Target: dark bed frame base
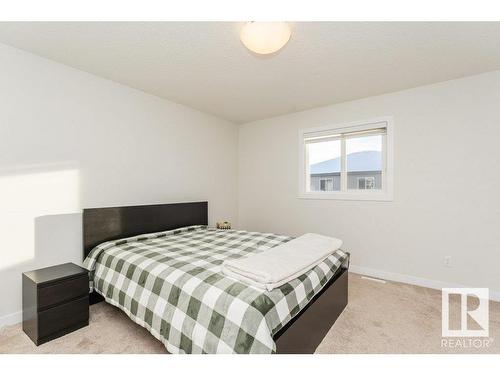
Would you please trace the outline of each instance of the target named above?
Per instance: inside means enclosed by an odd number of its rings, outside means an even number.
[[[190,203],[182,203],[136,206],[83,209],[83,251],[84,259],[95,246],[106,241],[147,233],[175,229],[183,226],[208,224],[208,202],[194,202]],[[289,322],[273,336],[276,343],[276,351],[280,354],[308,354],[313,353],[331,328],[346,306],[348,301],[348,267],[342,267],[317,295]],[[94,304],[105,300],[102,296],[95,292],[90,295],[90,303]]]
[[[276,344],[276,350],[278,354],[313,354],[317,348],[347,305],[348,301],[348,269],[342,268],[308,304],[304,309],[303,309],[274,336]]]

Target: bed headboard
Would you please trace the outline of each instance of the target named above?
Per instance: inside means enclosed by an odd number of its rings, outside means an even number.
[[[196,202],[115,207],[97,208],[83,209],[83,259],[85,259],[91,250],[96,246],[101,243],[111,240],[133,236],[145,233],[149,233],[173,229],[186,226],[195,225],[208,225],[208,202]]]

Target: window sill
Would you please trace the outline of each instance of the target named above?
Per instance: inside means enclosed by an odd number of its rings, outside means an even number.
[[[328,200],[346,200],[369,201],[393,201],[393,197],[392,194],[385,192],[330,192],[326,193],[312,192],[304,192],[298,194],[298,199]]]

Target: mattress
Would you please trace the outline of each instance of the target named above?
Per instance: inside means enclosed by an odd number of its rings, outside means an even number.
[[[103,243],[92,250],[83,265],[90,271],[93,288],[104,297],[107,302],[120,308],[135,322],[150,331],[153,336],[162,342],[170,353],[274,353],[276,347],[272,336],[291,320],[325,285],[348,258],[349,254],[339,249],[312,269],[297,278],[271,291],[266,291],[240,282],[222,274],[221,265],[224,260],[238,258],[254,253],[258,253],[288,241],[293,238],[267,233],[214,229],[204,226],[192,226],[174,230],[147,234]]]

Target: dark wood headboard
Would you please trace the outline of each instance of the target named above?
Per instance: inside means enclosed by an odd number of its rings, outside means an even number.
[[[111,240],[133,236],[141,234],[169,230],[181,227],[193,225],[208,225],[208,202],[199,202],[164,204],[117,207],[93,208],[83,210],[83,258],[84,260],[93,248],[101,243]]]

